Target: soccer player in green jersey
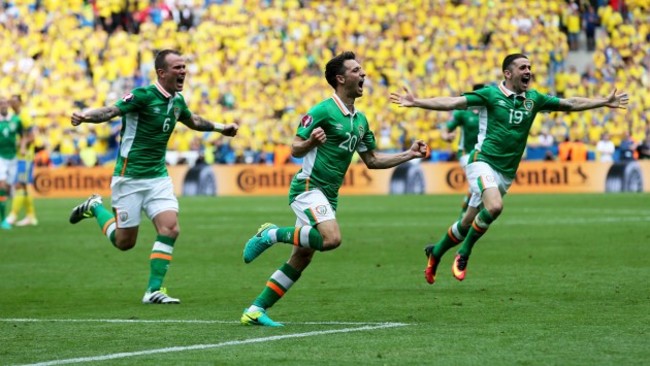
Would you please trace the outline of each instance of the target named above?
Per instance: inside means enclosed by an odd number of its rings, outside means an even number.
[[[173,248],[180,231],[178,223],[178,203],[165,163],[167,144],[177,121],[197,131],[217,131],[227,136],[235,136],[238,130],[238,124],[225,125],[211,122],[189,110],[181,93],[186,76],[186,61],[176,50],[161,50],[154,60],[157,79],[154,84],[134,89],[114,105],[73,113],[71,119],[72,126],[77,126],[82,123],[96,123],[108,121],[117,116],[122,116],[121,138],[118,155],[111,183],[113,213],[105,208],[99,195],[93,195],[72,210],[70,222],[74,224],[86,218],[95,217],[101,230],[114,246],[121,250],[130,250],[136,243],[142,211],[153,221],[157,234],[150,257],[150,278],[142,302],[148,304],[169,304],[180,303],[179,299],[168,296],[162,284],[172,258]]]
[[[477,146],[471,153],[466,170],[466,174],[472,195],[467,212],[460,220],[454,223],[436,245],[426,247],[425,251],[428,261],[425,271],[425,279],[432,285],[435,281],[436,269],[444,253],[456,245],[461,244],[452,266],[452,275],[461,282],[465,277],[467,265],[473,246],[487,230],[492,222],[501,214],[503,207],[503,197],[511,185],[525,149],[529,131],[536,115],[541,111],[581,111],[602,107],[625,109],[630,99],[626,92],[617,93],[616,88],[604,98],[595,98],[573,97],[564,99],[540,93],[530,87],[533,75],[530,62],[524,54],[511,54],[504,58],[502,66],[504,80],[496,86],[491,86],[456,97],[437,97],[425,99],[416,98],[404,87],[405,94],[391,93],[390,98],[392,102],[404,107],[416,107],[434,110],[446,110],[463,109],[479,106],[486,108],[479,118],[479,134]]]
[[[311,108],[301,119],[291,147],[292,156],[303,158],[302,167],[292,179],[289,192],[289,204],[298,218],[294,226],[279,227],[269,223],[262,225],[257,233],[246,243],[243,253],[244,262],[249,263],[276,242],[286,243],[293,246],[291,257],[272,274],[261,293],[242,314],[241,322],[246,325],[282,326],[269,318],[266,311],[285,295],[309,264],[315,252],[335,249],[342,243],[341,234],[336,217],[338,193],[353,156],[356,151],[369,169],[383,169],[393,167],[412,159],[425,157],[428,149],[422,140],[415,141],[409,149],[400,153],[386,154],[377,152],[374,134],[370,129],[365,115],[354,107],[355,100],[363,95],[363,87],[366,74],[352,52],[343,52],[329,61],[325,68],[325,78],[334,89],[334,95]]]
[[[23,126],[18,115],[10,113],[9,108],[10,104],[8,98],[0,97],[0,228],[6,230],[12,227],[6,216],[6,205],[9,199],[11,192],[11,188],[16,179],[18,161],[17,157],[18,153],[24,154],[26,148],[25,143],[25,139],[22,139],[23,131]]]
[[[469,110],[457,110],[453,112],[452,119],[443,125],[442,134],[442,138],[450,143],[456,136],[455,131],[458,127],[460,130],[460,138],[458,146],[457,156],[460,166],[464,171],[469,159],[469,154],[474,148],[478,140],[478,135],[479,115],[484,108],[478,107]],[[461,218],[467,209],[471,195],[470,191],[463,200],[460,216]],[[483,84],[475,84],[472,90],[477,90],[483,87]]]

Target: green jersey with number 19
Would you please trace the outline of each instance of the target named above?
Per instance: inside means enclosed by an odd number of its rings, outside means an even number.
[[[135,178],[153,178],[168,176],[165,161],[165,156],[169,139],[174,129],[177,120],[186,120],[190,118],[191,114],[182,95],[178,93],[171,95],[157,83],[148,86],[134,89],[114,105],[120,110],[122,116],[121,139],[118,156],[113,175]]]
[[[507,177],[513,179],[523,155],[531,126],[538,112],[559,110],[559,98],[530,90],[518,95],[507,89],[502,81],[498,86],[490,86],[471,92],[463,94],[467,99],[467,107],[484,106],[479,115],[479,133],[477,146],[470,156],[469,162],[483,161]]]
[[[376,148],[375,136],[370,130],[366,116],[358,110],[352,114],[336,94],[321,102],[315,106],[305,115],[301,119],[296,135],[304,139],[308,139],[315,128],[320,127],[324,130],[327,140],[324,144],[314,148],[307,153],[303,159],[302,167],[292,179],[289,194],[289,199],[292,203],[298,195],[309,190],[318,189],[324,193],[334,210],[336,210],[338,199],[338,193],[350,164],[355,151],[361,152],[370,151]]]

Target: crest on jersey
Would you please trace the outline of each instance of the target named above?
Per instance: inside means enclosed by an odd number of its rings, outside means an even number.
[[[308,113],[301,118],[300,125],[304,128],[306,128],[310,126],[313,122],[313,118]]]
[[[363,137],[365,133],[365,131],[364,126],[359,126],[358,128],[359,132],[359,136]]]
[[[122,97],[122,101],[125,102],[131,102],[129,101],[133,100],[134,96],[132,93],[129,93],[127,94]]]
[[[178,107],[174,107],[174,114],[176,119],[178,120],[179,116],[180,116],[180,108]]]
[[[327,214],[328,210],[326,205],[320,205],[315,208],[316,213],[322,216],[323,215]]]
[[[534,105],[534,101],[530,99],[525,99],[523,103],[524,108],[528,111],[530,111],[532,110]]]

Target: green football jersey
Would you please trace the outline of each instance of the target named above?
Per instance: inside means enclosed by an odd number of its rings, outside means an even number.
[[[134,178],[151,178],[168,176],[165,160],[168,141],[174,129],[177,120],[186,120],[190,118],[191,114],[182,95],[178,93],[172,96],[156,83],[148,86],[134,89],[114,105],[121,110],[122,117],[121,138],[118,156],[114,171],[114,176],[122,176]]]
[[[470,110],[456,110],[453,114],[452,120],[448,121],[446,125],[448,131],[454,131],[455,129],[460,127],[461,133],[458,148],[458,157],[467,154],[474,149],[478,139],[478,135],[479,115],[481,108],[474,108]]]
[[[338,200],[338,193],[350,164],[355,151],[362,152],[374,150],[376,146],[375,136],[370,130],[366,116],[358,110],[353,114],[349,111],[338,97],[334,96],[321,102],[315,106],[305,115],[301,119],[296,135],[304,139],[308,139],[315,128],[320,127],[324,130],[327,140],[324,144],[312,149],[304,156],[301,168],[292,179],[289,194],[290,203],[303,192],[315,189],[321,190],[336,211]]]
[[[559,98],[530,90],[518,95],[507,89],[501,82],[498,86],[489,86],[476,91],[465,93],[467,100],[468,107],[482,106],[486,108],[479,115],[479,131],[478,142],[475,150],[470,157],[470,162],[477,161],[484,161],[508,178],[514,178],[525,149],[530,129],[537,113],[541,111],[552,111],[559,110]]]
[[[0,116],[0,158],[10,160],[16,158],[18,150],[18,142],[19,138],[23,133],[23,126],[18,116],[9,114],[7,117]]]

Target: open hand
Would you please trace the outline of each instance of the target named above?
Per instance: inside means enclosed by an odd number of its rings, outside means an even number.
[[[391,92],[390,95],[390,101],[395,104],[397,104],[402,107],[410,107],[414,106],[415,97],[410,91],[407,87],[403,87],[404,92],[405,93],[401,95],[397,93]]]

